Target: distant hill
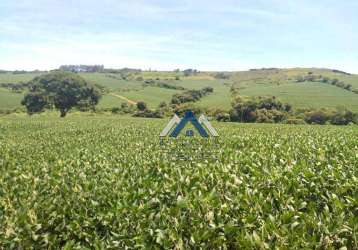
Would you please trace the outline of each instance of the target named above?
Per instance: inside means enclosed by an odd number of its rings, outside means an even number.
[[[115,73],[78,73],[90,82],[104,86],[108,90],[99,104],[99,108],[106,108],[119,107],[127,98],[133,102],[144,101],[151,107],[156,108],[161,101],[170,102],[172,96],[187,89],[199,89],[209,86],[214,88],[214,92],[202,98],[195,105],[202,107],[213,108],[230,109],[231,101],[233,93],[245,96],[277,96],[280,100],[292,104],[293,108],[329,108],[344,107],[358,113],[358,75],[351,74],[336,70],[312,68],[301,68],[285,69],[268,68],[264,69],[253,69],[248,71],[228,72],[192,72],[188,76],[187,72],[171,71],[139,71]],[[26,82],[43,72],[26,73],[22,72],[0,72],[0,110],[21,108],[20,102],[24,93],[16,92],[6,87],[5,84]],[[173,88],[167,86],[178,86]]]

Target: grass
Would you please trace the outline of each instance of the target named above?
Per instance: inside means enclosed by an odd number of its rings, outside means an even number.
[[[80,75],[90,82],[102,85],[113,91],[126,90],[134,90],[141,89],[142,87],[143,82],[137,81],[132,80],[130,81],[123,80],[119,78],[121,76],[114,74],[93,73],[80,73]],[[107,77],[110,75],[118,78]]]
[[[20,81],[26,82],[31,80],[35,77],[41,74],[42,73],[28,73],[22,74],[4,73],[0,73],[0,83],[13,83],[22,82]]]
[[[71,114],[64,119],[44,114],[31,117],[12,115],[0,118],[0,161],[2,173],[0,177],[0,249],[123,249],[127,248],[158,249],[191,249],[195,248],[212,249],[357,249],[357,209],[358,178],[357,169],[358,128],[354,126],[337,127],[333,126],[310,126],[213,123],[221,136],[216,140],[193,138],[160,141],[158,135],[168,120],[154,119],[139,119],[110,116],[88,116]]]
[[[141,90],[125,92],[119,92],[119,94],[126,97],[127,98],[136,102],[141,101],[143,101],[147,103],[148,107],[152,108],[156,108],[159,104],[160,102],[164,101],[167,103],[169,103],[172,97],[175,93],[179,93],[181,91],[175,90],[156,87],[147,87]]]
[[[13,109],[21,107],[21,104],[20,104],[24,94],[11,92],[9,90],[2,88],[0,88],[0,109]]]
[[[97,107],[100,108],[105,108],[120,107],[121,105],[121,103],[125,102],[125,101],[117,97],[110,95],[103,95]]]

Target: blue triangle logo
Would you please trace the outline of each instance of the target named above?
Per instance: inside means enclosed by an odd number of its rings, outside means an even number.
[[[177,125],[172,132],[171,131],[170,137],[177,137],[185,126],[189,122],[193,125],[202,137],[209,137],[209,136],[204,127],[200,124],[198,120],[195,116],[193,112],[190,110],[186,112],[185,115]]]

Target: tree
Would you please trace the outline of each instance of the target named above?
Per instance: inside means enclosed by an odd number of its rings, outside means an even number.
[[[160,103],[158,107],[161,108],[166,108],[167,107],[167,103],[164,101],[160,102]]]
[[[140,100],[137,104],[137,109],[141,111],[143,111],[147,110],[147,104],[145,102],[141,101]]]
[[[329,119],[329,114],[324,110],[312,110],[312,111],[305,113],[305,121],[310,124],[321,124],[321,125],[326,123]]]
[[[25,105],[27,110],[28,114],[32,115],[32,114],[41,112],[45,109],[48,104],[46,100],[48,98],[41,93],[39,92],[35,93],[37,92],[31,93],[26,94],[23,99],[21,103],[23,105]]]
[[[228,73],[223,72],[219,72],[217,73],[213,76],[217,79],[228,79],[230,78],[230,74]]]
[[[291,106],[288,104],[284,104],[275,97],[262,97],[244,98],[240,96],[237,96],[233,103],[233,108],[230,112],[230,121],[249,122],[268,122],[273,123],[282,122],[287,115],[287,113],[291,110]]]
[[[350,123],[353,123],[354,121],[355,116],[354,113],[348,110],[337,110],[332,116],[330,120],[332,124],[337,125],[346,125]]]
[[[183,72],[185,77],[197,74],[199,72],[195,69],[185,69]]]
[[[43,112],[45,108],[51,108],[53,107],[60,111],[60,117],[65,117],[68,111],[75,107],[83,109],[94,109],[101,96],[100,91],[94,86],[86,81],[81,77],[74,73],[59,71],[54,71],[50,73],[36,77],[29,82],[29,92],[24,97],[21,103],[26,107],[28,114]]]
[[[121,105],[121,109],[128,109],[129,106],[127,102],[122,102]]]
[[[205,94],[209,93],[213,93],[214,89],[211,87],[204,87],[202,90],[203,93]]]

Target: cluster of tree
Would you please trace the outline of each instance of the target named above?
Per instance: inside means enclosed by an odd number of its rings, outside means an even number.
[[[20,82],[16,83],[0,83],[0,87],[3,88],[9,89],[11,91],[17,93],[21,93],[27,90],[29,90],[30,84],[29,82]],[[106,87],[96,83],[92,84],[103,94],[110,92],[108,91],[110,90]]]
[[[332,72],[337,73],[343,74],[346,75],[350,75],[352,74],[339,70],[333,69]]]
[[[268,70],[268,71],[273,70],[281,70],[278,68],[261,68],[259,69],[251,69],[248,71],[255,71]]]
[[[24,82],[21,82],[17,83],[0,83],[0,87],[8,89],[13,92],[20,93],[21,93],[28,88],[28,83]]]
[[[140,74],[141,70],[140,69],[136,69],[124,68],[122,69],[105,69],[101,72],[104,73],[108,73],[104,76],[111,78],[121,80],[127,80],[134,79],[138,81],[142,81],[143,79],[142,75],[135,78],[135,74],[136,75]]]
[[[164,117],[164,113],[163,109],[159,106],[157,109],[153,110],[148,108],[146,103],[142,101],[138,101],[136,105],[138,111],[133,114],[134,117],[138,117],[155,118],[162,118]]]
[[[278,123],[301,124],[323,124],[346,125],[353,123],[358,124],[358,115],[346,109],[337,109],[333,110],[325,109],[309,109],[293,110],[289,104],[285,104],[274,97],[257,97],[245,98],[238,96],[233,103],[233,107],[229,113],[221,110],[217,110],[213,113],[217,121],[226,121],[250,123]]]
[[[104,68],[104,66],[102,65],[61,65],[59,68],[59,70],[65,71],[76,72],[103,72]]]
[[[291,106],[288,104],[284,104],[275,97],[263,97],[245,98],[238,96],[233,103],[233,107],[229,114],[230,118],[230,121],[243,122],[252,122],[271,123],[275,123],[282,122],[285,118],[287,113],[291,110]],[[222,114],[219,115],[222,116]]]
[[[187,69],[183,70],[184,77],[185,76],[190,76],[195,75],[199,72],[195,69]]]
[[[122,102],[120,107],[115,107],[111,108],[110,112],[111,111],[114,114],[133,114],[136,110],[136,106],[134,105],[130,105],[126,102]],[[105,109],[104,111],[106,111]]]
[[[300,83],[301,82],[318,82],[330,84],[335,86],[346,90],[351,91],[358,94],[358,90],[352,89],[352,85],[351,84],[347,84],[342,81],[340,81],[337,79],[336,78],[332,79],[329,78],[321,75],[316,75],[311,72],[309,72],[308,75],[300,76],[299,75],[296,79],[296,82]]]
[[[304,121],[309,124],[319,124],[323,125],[324,124],[343,125],[347,125],[351,123],[355,123],[358,124],[358,115],[346,109],[337,109],[333,110],[327,109],[309,109],[307,110],[300,110],[296,112],[295,116],[298,118],[303,118]]]
[[[173,95],[172,99],[171,100],[171,104],[178,105],[184,103],[191,102],[195,102],[199,100],[201,98],[213,92],[215,90],[211,87],[204,87],[203,89],[199,90],[188,90],[182,93],[177,94]]]
[[[73,108],[77,108],[81,110],[94,110],[95,106],[98,102],[101,96],[100,90],[99,90],[93,85],[89,83],[77,74],[61,71],[55,71],[53,72],[36,77],[31,81],[29,83],[29,92],[24,97],[21,103],[26,107],[28,114],[32,114],[42,112],[46,109],[50,109],[54,108],[60,111],[60,116],[65,117],[68,111]]]
[[[219,72],[217,73],[213,76],[217,79],[229,79],[231,75],[231,73],[225,72]]]
[[[126,78],[121,75],[123,74],[117,73],[120,75],[110,74],[105,74],[105,78],[106,77],[118,80],[125,80]]]
[[[105,69],[102,71],[103,73],[116,74],[120,74],[126,76],[130,75],[131,74],[139,74],[141,71],[141,69],[124,68],[120,69]]]
[[[181,90],[185,90],[185,88],[181,86],[176,85],[163,82],[159,82],[151,79],[149,79],[144,82],[146,84],[143,86],[152,86],[162,88],[168,89]]]

